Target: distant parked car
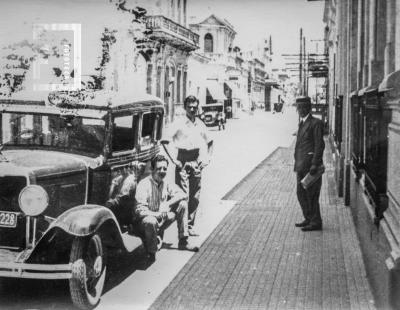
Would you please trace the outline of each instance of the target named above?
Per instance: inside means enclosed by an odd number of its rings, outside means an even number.
[[[0,277],[44,279],[68,279],[72,301],[78,308],[91,309],[99,303],[106,276],[107,250],[113,247],[131,251],[142,244],[141,239],[128,234],[129,223],[132,218],[131,210],[123,207],[113,211],[105,207],[106,201],[115,197],[128,177],[135,182],[146,173],[149,161],[159,152],[159,142],[162,132],[164,112],[163,104],[158,98],[150,96],[139,97],[128,100],[98,95],[89,100],[72,103],[62,96],[57,99],[39,101],[27,100],[0,100],[0,140],[1,144],[0,159]]]
[[[218,126],[218,125],[221,120],[224,124],[226,121],[226,117],[224,111],[224,105],[222,104],[217,103],[215,104],[210,104],[202,105],[201,108],[202,112],[201,117],[204,122],[207,126]]]

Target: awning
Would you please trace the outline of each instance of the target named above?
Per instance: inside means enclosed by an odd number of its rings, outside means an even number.
[[[272,79],[266,79],[265,81],[265,85],[268,86],[272,86],[276,87],[274,86],[279,86],[278,82],[276,80]]]
[[[215,81],[209,81],[211,80],[207,81],[207,86],[206,86],[210,94],[213,98],[215,100],[225,100],[227,99],[223,91],[223,86],[217,83],[219,82]]]

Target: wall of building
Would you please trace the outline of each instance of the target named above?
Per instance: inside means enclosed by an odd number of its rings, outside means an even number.
[[[166,116],[166,122],[173,122],[174,116],[183,114],[183,103],[184,99],[188,94],[188,60],[192,47],[188,48],[183,46],[177,45],[172,42],[175,39],[166,36],[158,38],[146,43],[149,52],[144,55],[146,62],[146,73],[141,77],[145,81],[147,93],[160,97],[165,102]],[[137,6],[143,7],[147,12],[146,16],[162,16],[178,24],[183,27],[187,28],[187,18],[186,14],[187,0],[169,0],[165,1],[157,0],[130,0]],[[180,36],[176,33],[176,37]]]
[[[400,55],[400,32],[395,30],[400,24],[400,0],[347,0],[339,1],[326,1],[324,18],[327,28],[327,40],[326,44],[330,59],[330,83],[329,87],[330,123],[330,138],[334,145],[337,161],[335,166],[338,186],[342,193],[346,204],[350,205],[367,268],[367,273],[375,295],[377,306],[385,309],[389,307],[397,310],[400,306],[400,297],[398,293],[400,285],[400,196],[400,163],[398,156],[400,141],[400,68],[397,56]],[[338,98],[343,98],[343,108],[339,111],[337,107]],[[338,121],[343,125],[338,128]]]

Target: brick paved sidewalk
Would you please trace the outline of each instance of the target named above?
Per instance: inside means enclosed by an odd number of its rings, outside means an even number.
[[[326,172],[324,176],[321,194],[321,207],[324,231],[304,232],[294,227],[294,223],[303,219],[295,192],[295,175],[293,171],[293,148],[279,148],[259,165],[245,178],[226,195],[225,199],[238,201],[236,205],[217,227],[202,246],[200,252],[193,257],[152,305],[150,309],[325,309],[374,309],[371,292],[365,274],[365,270],[357,238],[349,209],[337,198],[334,184],[331,154],[328,142],[325,154]]]

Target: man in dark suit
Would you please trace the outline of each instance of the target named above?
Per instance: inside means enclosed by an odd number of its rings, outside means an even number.
[[[323,164],[323,153],[325,146],[323,138],[323,123],[320,119],[316,118],[311,115],[311,101],[309,97],[300,97],[296,99],[297,109],[300,119],[299,128],[297,134],[294,157],[295,159],[294,170],[297,174],[297,195],[304,217],[304,221],[295,224],[296,227],[300,227],[304,231],[322,230],[322,221],[320,211],[319,198],[322,182],[321,176],[316,182],[305,190],[300,182],[309,172],[312,176],[318,172],[318,168]]]

